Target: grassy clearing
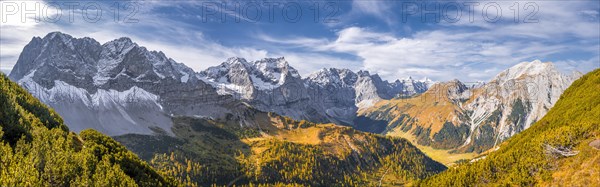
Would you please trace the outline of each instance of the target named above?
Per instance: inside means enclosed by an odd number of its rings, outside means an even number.
[[[435,149],[431,147],[427,146],[420,145],[416,143],[416,137],[408,132],[404,132],[399,129],[395,129],[387,134],[387,135],[391,136],[404,138],[410,141],[414,145],[428,156],[434,160],[443,164],[447,166],[451,166],[455,164],[455,162],[464,159],[470,160],[480,155],[476,153],[462,153],[458,154],[450,153],[451,150]]]

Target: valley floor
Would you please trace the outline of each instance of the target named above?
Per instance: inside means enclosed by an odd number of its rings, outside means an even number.
[[[395,129],[387,134],[388,136],[399,137],[404,138],[408,140],[414,145],[428,156],[434,160],[443,164],[447,166],[451,166],[455,164],[458,160],[470,160],[476,158],[481,154],[473,153],[449,153],[453,150],[436,149],[429,146],[425,146],[421,145],[416,142],[416,137],[409,132],[405,132],[399,129]]]

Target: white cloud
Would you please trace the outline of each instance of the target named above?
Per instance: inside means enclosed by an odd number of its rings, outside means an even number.
[[[353,27],[345,29],[339,32],[338,39],[326,46],[327,50],[354,54],[363,59],[363,68],[378,73],[383,77],[389,79],[410,76],[416,77],[429,76],[438,79],[459,78],[466,78],[462,72],[456,72],[465,62],[478,61],[486,61],[492,57],[496,58],[500,54],[509,54],[512,52],[510,48],[493,43],[485,43],[481,44],[465,42],[468,38],[456,38],[454,35],[445,33],[444,35],[449,37],[426,37],[429,35],[424,34],[420,37],[410,38],[398,38],[390,34],[373,32],[362,28]],[[502,63],[503,60],[499,59],[490,63]],[[498,55],[496,52],[502,52]]]
[[[356,25],[356,19],[367,17],[371,17],[381,21],[389,26],[397,26],[398,22],[395,15],[399,10],[394,7],[397,2],[391,1],[365,0],[353,0],[351,1],[333,1],[328,3],[334,3],[334,5],[338,11],[335,16],[336,21],[328,22],[323,22],[323,25],[329,27],[333,28],[337,28],[341,26]],[[350,2],[350,10],[344,10],[341,8],[346,2]],[[411,30],[407,25],[403,25],[404,29]]]
[[[483,78],[476,73],[479,69],[463,68],[471,63],[484,63],[489,67],[513,65],[522,61],[529,61],[565,51],[569,48],[582,48],[582,47],[565,44],[559,44],[549,45],[544,43],[525,40],[506,42],[478,40],[465,34],[455,34],[437,31],[430,33],[422,33],[412,38],[396,38],[392,35],[374,32],[361,28],[349,28],[339,32],[338,39],[327,46],[329,50],[354,54],[364,59],[363,67],[368,70],[377,72],[384,77],[390,79],[408,76],[429,76],[441,80],[448,80],[454,78],[459,78],[465,80]],[[489,78],[494,74],[488,74]]]
[[[260,34],[256,36],[257,39],[268,42],[286,45],[294,47],[304,47],[308,48],[317,47],[329,43],[329,40],[328,40],[324,38],[313,38],[301,37],[295,36],[297,37],[281,38],[277,38],[270,36],[266,34]]]
[[[2,64],[0,64],[0,71],[7,75],[9,74],[12,67],[6,66]]]

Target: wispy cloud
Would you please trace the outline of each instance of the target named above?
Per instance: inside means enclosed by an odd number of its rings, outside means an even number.
[[[390,24],[394,23],[393,18],[390,16],[394,15],[390,13],[390,8],[392,8],[393,7],[389,5],[395,2],[383,1],[360,0],[353,0],[352,3],[352,10],[351,14],[355,14],[370,15],[378,18],[384,21],[389,24]]]
[[[146,1],[135,2],[140,8],[134,18],[139,22],[131,23],[112,20],[111,4],[98,2],[105,11],[103,20],[93,23],[84,21],[80,18],[81,10],[76,10],[76,19],[73,23],[66,21],[68,17],[63,10],[63,19],[58,22],[31,22],[31,17],[25,18],[30,22],[20,23],[20,17],[15,17],[0,26],[0,70],[6,71],[14,65],[23,47],[35,36],[43,36],[52,31],[60,31],[79,37],[92,37],[103,43],[123,36],[128,37],[151,50],[161,50],[168,56],[197,70],[218,64],[233,55],[253,60],[268,57],[283,56],[304,75],[325,67],[349,68],[354,70],[365,69],[378,74],[387,79],[395,79],[409,76],[418,77],[426,76],[439,80],[458,78],[468,81],[475,80],[487,80],[500,71],[519,62],[537,59],[556,62],[558,67],[564,70],[589,71],[599,66],[600,30],[599,5],[585,1],[567,2],[555,1],[533,1],[539,7],[535,18],[540,21],[533,23],[523,23],[522,19],[529,13],[523,10],[524,2],[520,2],[520,22],[514,23],[509,7],[516,2],[506,1],[497,2],[504,10],[502,20],[493,23],[485,21],[482,17],[481,7],[490,1],[481,1],[474,13],[475,17],[472,23],[465,12],[458,22],[449,23],[444,21],[440,23],[420,22],[419,15],[413,15],[416,19],[406,24],[402,22],[397,2],[356,0],[339,2],[338,24],[311,23],[303,23],[291,24],[286,22],[249,24],[242,14],[225,9],[218,10],[230,19],[227,23],[203,23],[202,10],[206,4],[222,1],[178,1],[174,2]],[[310,9],[305,9],[304,16],[311,14]],[[235,23],[236,16],[244,23]],[[305,27],[323,27],[314,29]],[[450,3],[442,0],[441,4]],[[223,1],[231,5],[231,1]]]
[[[469,19],[463,19],[455,24],[441,24],[435,29],[421,30],[407,36],[399,36],[393,32],[383,32],[366,27],[352,26],[338,31],[335,39],[296,37],[281,38],[261,37],[264,41],[278,44],[293,45],[315,51],[326,52],[344,53],[362,58],[362,68],[378,73],[388,79],[410,76],[429,76],[439,80],[458,78],[465,80],[487,80],[500,71],[522,61],[531,61],[537,59],[548,61],[557,61],[558,68],[586,72],[600,66],[598,59],[600,40],[600,25],[598,21],[598,6],[589,6],[590,2],[578,2],[570,3],[541,1],[536,4],[538,11],[535,18],[539,21],[533,23],[515,22],[509,17],[502,21],[495,23],[486,22],[483,18],[474,19],[471,23]],[[501,7],[508,8],[515,2],[501,2]],[[378,9],[375,4],[367,4],[361,6],[372,6],[373,10]],[[475,15],[481,15],[481,10],[476,9]],[[490,2],[481,2],[482,5]]]

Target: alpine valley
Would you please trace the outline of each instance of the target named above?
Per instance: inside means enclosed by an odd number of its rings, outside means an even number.
[[[589,149],[583,144],[598,138],[598,119],[580,123],[586,133],[557,126],[546,127],[557,115],[569,105],[564,102],[575,102],[584,85],[598,87],[597,70],[579,80],[577,87],[568,87],[582,76],[578,71],[566,76],[550,62],[523,62],[501,72],[490,81],[467,84],[458,80],[435,82],[428,79],[418,80],[410,78],[389,82],[370,72],[336,68],[322,69],[303,78],[283,57],[248,61],[243,58],[233,57],[216,66],[198,72],[168,57],[163,52],[149,50],[124,37],[102,44],[91,38],[76,38],[60,32],[52,32],[41,38],[36,36],[25,46],[6,81],[3,74],[1,102],[17,106],[19,115],[0,111],[0,120],[3,150],[14,149],[19,154],[23,146],[46,140],[31,131],[60,134],[53,136],[62,142],[67,141],[74,145],[65,149],[84,155],[86,145],[96,139],[94,146],[108,146],[106,154],[120,152],[136,164],[130,165],[119,157],[97,156],[92,167],[79,169],[92,174],[77,173],[55,180],[66,180],[62,185],[80,185],[99,180],[93,171],[99,163],[114,169],[97,174],[128,176],[127,185],[205,186],[214,185],[371,186],[419,185],[424,186],[462,186],[470,184],[547,185],[575,171],[555,172],[567,164],[597,164],[598,149]],[[490,167],[499,169],[504,173],[516,173],[490,159],[504,158],[523,149],[515,144],[556,128],[571,133],[572,141],[558,142],[553,139],[543,148],[552,159],[540,163],[541,179],[519,178],[519,183],[512,183],[504,176],[486,176],[486,182],[473,181],[469,178],[452,182],[451,178],[472,176],[477,171],[473,167]],[[48,171],[42,166],[29,172],[38,172],[36,180],[41,184],[56,179],[44,177]],[[572,149],[579,149],[586,154],[575,157],[557,155],[552,150],[574,153]],[[596,116],[599,107],[591,106],[571,110],[585,110]],[[0,180],[0,186],[22,185],[18,181]],[[472,174],[461,174],[456,168],[463,168]],[[562,102],[560,109],[553,109],[554,105]],[[35,119],[21,114],[34,115]],[[569,88],[569,95],[562,94]]]

